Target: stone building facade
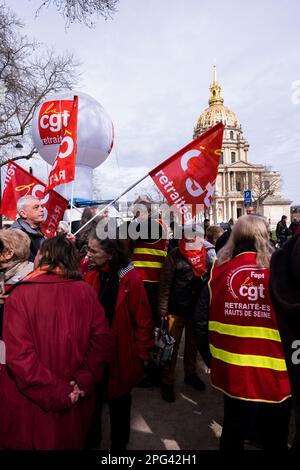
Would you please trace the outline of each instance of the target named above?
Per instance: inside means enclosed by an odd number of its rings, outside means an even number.
[[[270,171],[263,165],[250,163],[248,159],[249,145],[243,134],[242,127],[237,118],[236,114],[223,104],[224,100],[221,94],[221,88],[217,80],[216,69],[214,65],[213,82],[210,87],[209,107],[202,112],[194,129],[194,138],[221,121],[224,125],[222,153],[215,189],[214,201],[209,214],[210,220],[215,223],[226,222],[231,219],[235,221],[238,217],[246,213],[244,205],[244,190],[251,190],[254,209],[269,219],[272,229],[284,213],[289,219],[291,201],[283,198],[281,194],[281,177],[279,171]]]

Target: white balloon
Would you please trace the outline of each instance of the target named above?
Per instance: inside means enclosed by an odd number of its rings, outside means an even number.
[[[113,146],[113,125],[110,118],[102,106],[93,98],[86,94],[79,92],[69,92],[49,96],[39,105],[34,114],[32,124],[32,134],[34,143],[39,153],[46,162],[52,165],[56,157],[60,143],[45,144],[46,139],[41,137],[41,132],[46,132],[49,136],[57,134],[57,130],[60,124],[59,121],[64,121],[63,109],[59,110],[56,109],[56,113],[43,114],[43,116],[39,116],[41,108],[51,101],[73,101],[75,93],[79,98],[78,103],[77,147],[77,153],[76,164],[84,165],[95,168],[101,164],[108,156]],[[65,125],[66,121],[62,123]]]
[[[93,169],[85,165],[76,165],[75,172],[74,194],[74,198],[81,198],[85,199],[92,200],[93,196],[93,188],[92,184],[93,176]],[[66,184],[62,184],[54,188],[58,193],[66,199],[70,199],[71,195],[71,182]]]
[[[76,159],[76,167],[74,191],[74,197],[92,198],[92,170],[104,162],[113,147],[114,133],[112,121],[102,106],[96,100],[85,93],[70,91],[49,96],[44,99],[35,111],[32,122],[32,135],[34,144],[42,158],[52,166],[58,153],[62,127],[66,127],[74,95],[78,96],[77,152]],[[65,197],[70,197],[71,194],[70,183],[54,188]]]

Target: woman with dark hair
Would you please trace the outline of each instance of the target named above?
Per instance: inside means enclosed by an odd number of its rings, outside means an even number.
[[[57,273],[61,273],[65,279],[82,280],[82,278],[79,267],[80,259],[77,249],[74,247],[74,243],[66,237],[66,233],[49,239],[44,242],[43,243],[38,253],[38,267],[40,268],[37,272],[41,270],[49,274]]]
[[[111,352],[111,337],[103,310],[93,290],[83,281],[79,272],[79,257],[75,245],[64,236],[59,236],[44,241],[39,252],[38,268],[15,286],[5,304],[4,312],[3,337],[6,348],[6,364],[0,365],[0,414],[1,418],[0,435],[0,449],[38,449],[42,450],[79,449],[83,447],[88,427],[94,408],[95,385],[102,377],[104,365],[109,361]]]
[[[131,389],[140,382],[143,377],[145,363],[151,359],[150,352],[154,344],[154,326],[150,308],[147,297],[141,278],[129,260],[127,240],[115,240],[109,239],[99,240],[95,232],[89,238],[87,255],[93,268],[85,276],[86,281],[94,287],[103,306],[113,334],[114,352],[107,376],[105,390],[109,407],[111,431],[111,450],[125,450],[129,440],[130,431]],[[94,415],[87,441],[87,447],[96,447],[101,442],[101,412],[103,400],[99,389],[98,407]]]

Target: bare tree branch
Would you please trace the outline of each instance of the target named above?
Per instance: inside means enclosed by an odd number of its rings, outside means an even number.
[[[116,6],[120,0],[44,0],[37,10],[35,15],[37,16],[43,8],[48,8],[52,3],[62,15],[66,22],[66,27],[69,27],[73,22],[82,23],[91,28],[94,27],[94,23],[91,19],[95,16],[103,16],[106,20],[113,17],[111,16],[117,11]]]
[[[33,155],[38,153],[36,149],[34,148],[26,155],[24,155],[16,157],[10,158],[9,161],[17,161],[23,159],[27,159],[27,160],[31,159]],[[8,163],[8,159],[7,161],[0,163],[0,169]]]
[[[17,141],[21,136],[23,147],[32,146],[30,135],[30,124],[34,113],[41,100],[48,94],[71,89],[75,86],[79,79],[78,68],[79,64],[74,58],[73,54],[65,53],[58,55],[52,50],[47,50],[35,41],[22,34],[23,25],[14,13],[0,0],[0,83],[1,87],[0,102],[0,162],[5,162],[10,156]],[[33,153],[29,152],[24,158],[28,158]]]
[[[256,208],[260,207],[266,198],[275,194],[280,190],[280,179],[271,173],[268,175],[264,174],[260,175],[256,175],[253,180],[252,185],[253,204]]]

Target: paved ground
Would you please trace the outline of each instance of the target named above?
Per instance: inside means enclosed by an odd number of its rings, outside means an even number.
[[[213,388],[210,384],[210,376],[205,373],[205,366],[199,358],[198,363],[198,373],[206,384],[206,391],[200,393],[184,383],[182,348],[181,344],[177,367],[177,376],[175,389],[176,393],[176,402],[168,403],[162,400],[159,387],[147,388],[137,388],[133,390],[132,395],[133,400],[131,426],[131,437],[127,450],[217,450],[220,442],[210,427],[211,422],[215,421],[221,424],[223,416],[223,400],[222,393]],[[103,440],[100,449],[109,449],[109,422],[106,408],[103,415]],[[292,417],[290,431],[290,443],[294,434],[294,421]],[[258,450],[253,446],[245,446],[245,450]]]
[[[218,449],[218,440],[209,426],[212,420],[222,423],[222,394],[211,387],[209,377],[203,370],[204,366],[200,359],[198,364],[199,374],[208,387],[205,392],[198,392],[183,382],[183,359],[180,354],[178,361],[178,369],[176,385],[176,402],[168,403],[161,399],[159,387],[148,388],[137,388],[133,390],[132,425],[131,436],[128,449],[133,450],[180,450],[205,450]],[[101,449],[109,449],[108,430],[108,418],[106,412],[103,423],[103,440]]]

